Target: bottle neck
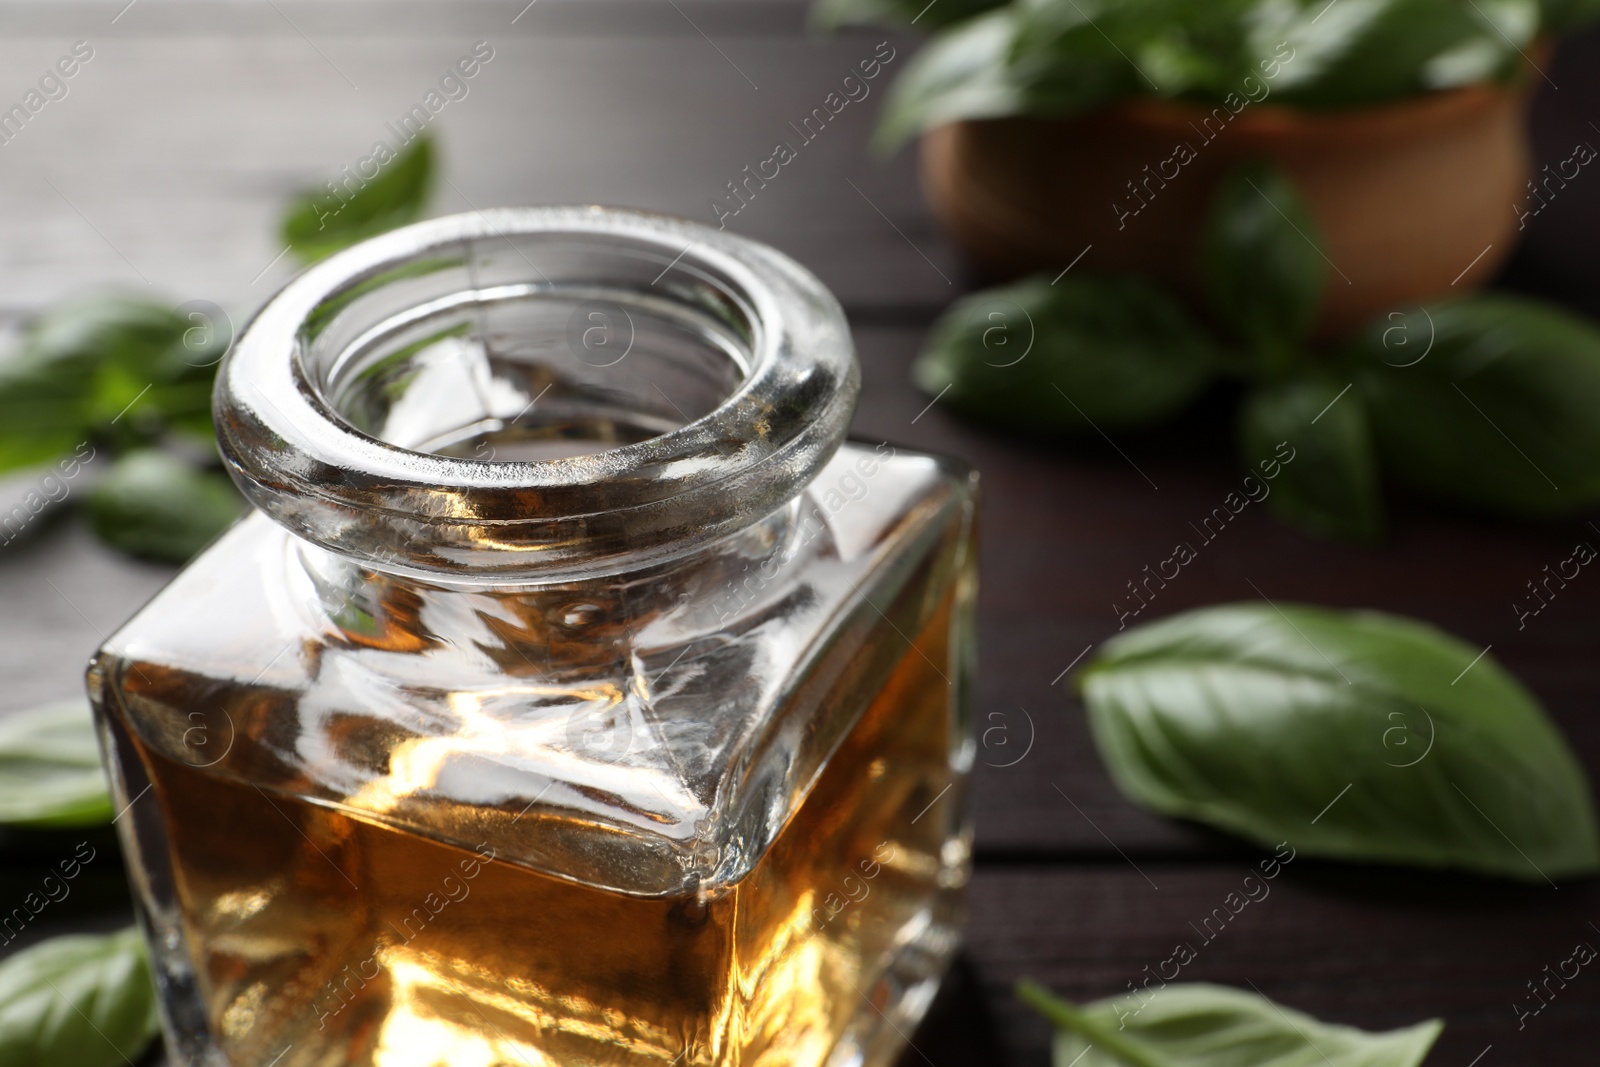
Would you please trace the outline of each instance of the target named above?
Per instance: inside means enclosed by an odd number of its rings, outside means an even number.
[[[261,311],[222,366],[215,403],[220,445],[234,477],[251,501],[303,539],[392,578],[457,585],[527,588],[646,570],[700,551],[780,514],[838,448],[853,409],[859,377],[842,311],[813,276],[767,247],[697,225],[642,214],[596,209],[518,209],[445,218],[403,229],[343,251],[294,280]]]
[[[794,559],[800,538],[795,504],[672,559],[606,573],[559,580],[525,578],[491,583],[458,581],[447,575],[420,576],[359,561],[303,540],[297,544],[299,568],[306,581],[301,599],[308,623],[348,647],[412,654],[438,651],[447,658],[429,660],[437,665],[472,649],[472,657],[490,657],[500,673],[565,687],[630,677],[637,649],[675,643],[683,633],[715,634],[747,612],[753,576],[758,580],[773,560]]]

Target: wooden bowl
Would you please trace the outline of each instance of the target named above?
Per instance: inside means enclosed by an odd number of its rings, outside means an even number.
[[[1512,249],[1527,195],[1531,156],[1526,129],[1526,82],[1516,85],[1480,84],[1365,108],[1335,111],[1305,111],[1268,102],[1246,104],[1238,113],[1183,101],[1134,97],[1092,114],[1063,119],[1024,117],[958,122],[932,130],[921,142],[924,190],[939,218],[980,268],[1001,278],[1042,270],[1055,275],[1087,249],[1081,268],[1147,273],[1198,300],[1197,247],[1214,188],[1231,167],[1250,158],[1272,161],[1294,179],[1320,228],[1327,267],[1324,303],[1315,332],[1321,340],[1348,335],[1382,310],[1473,289],[1489,279]]]

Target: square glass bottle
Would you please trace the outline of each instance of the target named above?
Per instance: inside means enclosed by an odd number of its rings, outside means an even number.
[[[177,1060],[212,1067],[475,1067],[888,1064],[926,1007],[957,944],[970,842],[965,783],[971,760],[976,475],[950,461],[845,439],[859,375],[841,308],[814,277],[769,247],[686,222],[601,208],[498,210],[435,220],[370,240],[310,268],[264,306],[219,369],[215,408],[219,442],[235,480],[258,509],[213,544],[99,650],[88,675],[119,807],[133,805],[119,826],[159,981],[167,1038]]]

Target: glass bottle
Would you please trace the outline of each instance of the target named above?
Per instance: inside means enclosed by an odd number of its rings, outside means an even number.
[[[255,510],[207,549],[100,650],[89,671],[137,899],[153,951],[169,1047],[177,1061],[221,1067],[884,1064],[900,1051],[955,948],[970,854],[964,783],[971,763],[975,475],[956,464],[879,443],[845,443],[860,374],[840,307],[812,275],[766,246],[683,221],[601,208],[500,210],[429,221],[362,243],[307,270],[264,306],[220,368],[214,410],[222,454]]]

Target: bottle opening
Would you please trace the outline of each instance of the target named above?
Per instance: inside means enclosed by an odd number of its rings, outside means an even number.
[[[215,406],[221,446],[236,481],[258,506],[305,538],[351,556],[400,569],[481,577],[552,575],[670,554],[758,520],[798,493],[844,438],[859,378],[842,311],[814,276],[768,247],[702,226],[656,216],[594,208],[498,210],[433,220],[362,243],[313,267],[274,297],[246,330],[220,372]]]
[[[453,306],[407,309],[372,328],[334,358],[323,390],[337,413],[354,428],[381,441],[413,451],[487,462],[545,461],[598,453],[664,436],[709,415],[734,394],[750,372],[753,327],[748,309],[727,302],[724,317],[667,295],[622,286],[537,284],[503,286],[494,294],[466,293]],[[559,249],[542,249],[541,256],[549,261]]]

